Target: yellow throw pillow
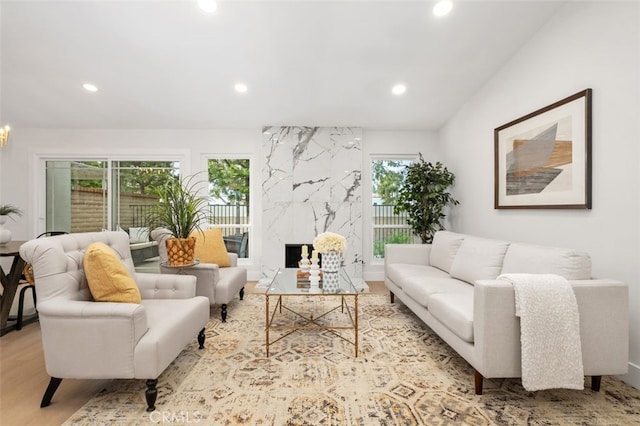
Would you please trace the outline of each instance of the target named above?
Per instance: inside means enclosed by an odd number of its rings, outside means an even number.
[[[194,253],[194,257],[203,263],[214,263],[221,267],[229,267],[230,265],[228,254],[222,235],[222,230],[219,228],[210,228],[203,231],[204,232],[195,231],[190,235],[196,237],[196,243]]]
[[[104,302],[141,303],[141,296],[137,286],[123,262],[112,248],[101,242],[96,242],[89,245],[84,255],[83,264],[89,288],[94,300],[98,302]]]

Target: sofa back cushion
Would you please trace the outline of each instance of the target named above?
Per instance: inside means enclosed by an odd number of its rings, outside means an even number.
[[[465,237],[465,235],[446,231],[438,231],[434,236],[430,253],[430,265],[440,269],[448,273],[450,272],[452,263],[461,244]]]
[[[519,243],[512,243],[509,247],[505,256],[501,273],[525,273],[548,274],[556,274],[561,276],[568,280],[582,280],[591,278],[591,260],[589,254],[583,251],[571,249],[541,246]]]
[[[504,258],[510,243],[505,241],[466,236],[458,250],[452,265],[450,273],[452,277],[465,281],[472,284],[477,280],[482,279],[495,279],[501,272]]]

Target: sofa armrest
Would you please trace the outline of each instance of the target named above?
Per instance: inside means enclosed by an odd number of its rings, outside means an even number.
[[[142,305],[136,304],[69,300],[59,298],[53,298],[38,304],[40,322],[47,373],[53,377],[64,378],[92,378],[133,377],[134,370],[133,359],[136,345],[148,329],[146,308]]]
[[[137,284],[141,294],[141,299],[184,299],[196,296],[196,281],[194,277],[187,275],[175,274],[137,273]]]
[[[580,319],[581,343],[586,375],[601,375],[626,374],[628,369],[629,345],[629,305],[628,284],[619,281],[607,279],[594,279],[590,280],[570,280],[578,304]]]
[[[425,265],[430,265],[429,259],[431,247],[431,244],[385,244],[385,263],[393,264],[396,263],[410,264]]]
[[[578,280],[570,281],[576,297],[580,318],[580,331],[585,375],[624,374],[628,367],[628,285],[614,280]],[[476,356],[476,369],[486,377],[516,377],[520,375],[520,320],[515,315],[515,295],[513,287],[509,282],[498,280],[480,280],[475,282],[474,291],[474,340]]]
[[[236,253],[228,253],[229,260],[230,264],[230,267],[237,267],[238,263],[238,254]]]
[[[520,350],[520,321],[515,315],[515,293],[511,283],[503,280],[477,280],[474,285],[474,312],[473,317],[475,356],[475,368],[485,377],[519,377],[521,365]]]

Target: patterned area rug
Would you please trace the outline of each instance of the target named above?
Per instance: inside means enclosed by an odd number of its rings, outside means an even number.
[[[115,380],[68,420],[65,425],[143,425],[147,424],[260,425],[524,425],[617,425],[640,424],[640,392],[615,378],[603,377],[601,392],[595,393],[589,389],[588,378],[584,391],[558,390],[526,392],[518,379],[485,380],[485,395],[474,395],[473,372],[469,365],[444,343],[401,303],[389,304],[387,297],[380,295],[362,295],[359,299],[360,354],[355,359],[353,346],[325,331],[298,331],[272,345],[270,358],[265,357],[264,314],[264,296],[248,294],[244,301],[236,300],[230,304],[228,323],[219,323],[219,311],[215,309],[206,331],[206,348],[198,351],[195,339],[158,379],[157,412],[145,412],[144,380]],[[311,309],[316,314],[335,302],[336,298],[292,299],[297,308]],[[347,314],[337,311],[332,314],[331,321],[344,321]],[[293,316],[285,321],[295,322]]]

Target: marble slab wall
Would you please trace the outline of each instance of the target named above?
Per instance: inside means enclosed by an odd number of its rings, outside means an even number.
[[[277,269],[284,266],[285,244],[304,244],[312,242],[317,234],[328,231],[346,236],[348,247],[344,256],[345,266],[351,277],[362,278],[363,229],[362,216],[363,209],[361,180],[363,159],[361,146],[363,129],[347,127],[263,127],[262,162],[262,222],[263,226],[262,271],[264,277],[272,276]]]

